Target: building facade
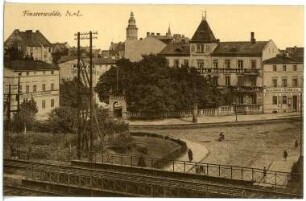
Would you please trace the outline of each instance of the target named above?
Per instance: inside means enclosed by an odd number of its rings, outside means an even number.
[[[263,111],[266,113],[275,113],[294,112],[301,111],[302,104],[303,82],[303,59],[297,59],[284,54],[264,61],[263,74],[263,87],[264,85],[263,94]]]
[[[52,63],[52,45],[42,33],[38,30],[34,32],[31,30],[27,30],[23,32],[17,29],[13,31],[13,32],[4,43],[4,49],[8,49],[13,48],[17,49],[23,53],[23,57],[26,58],[33,58],[34,60],[38,60],[43,61],[47,63]]]
[[[264,75],[263,66],[265,60],[275,57],[279,52],[278,48],[272,40],[264,41],[256,41],[254,32],[251,32],[250,41],[244,41],[222,42],[216,38],[209,25],[205,17],[202,19],[191,40],[183,44],[179,43],[173,44],[169,44],[162,50],[160,54],[166,57],[171,67],[181,67],[188,64],[188,66],[196,68],[201,74],[211,80],[213,84],[220,88],[231,92],[233,96],[233,101],[232,103],[235,107],[237,112],[248,113],[258,113],[263,112],[263,79]],[[189,51],[185,50],[187,46],[189,46]]]
[[[77,77],[77,59],[74,55],[69,57],[65,57],[61,58],[59,65],[60,73],[60,79],[68,80],[72,80]],[[97,84],[101,75],[102,75],[111,68],[111,67],[116,66],[116,62],[114,59],[106,58],[93,58],[93,86],[94,88]],[[88,74],[89,72],[89,58],[84,58],[83,61],[84,63]],[[99,100],[97,93],[94,93],[94,99],[96,104],[100,105],[102,104]],[[88,83],[87,80],[83,80],[82,79],[83,83]],[[86,77],[82,76],[80,77],[84,78]]]
[[[9,94],[11,94],[10,99],[10,105],[11,113],[17,112],[18,102],[18,87],[19,89],[19,97],[20,105],[24,99],[29,99],[33,98],[37,104],[38,112],[36,115],[36,118],[42,120],[47,119],[50,112],[55,108],[59,106],[59,70],[57,66],[40,61],[30,60],[14,60],[10,61],[4,61],[4,100],[5,104],[9,104],[7,102]],[[7,105],[4,106],[8,109]],[[11,89],[9,93],[9,88]]]

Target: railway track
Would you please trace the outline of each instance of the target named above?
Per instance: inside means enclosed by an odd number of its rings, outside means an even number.
[[[117,171],[105,170],[89,168],[70,166],[66,166],[46,164],[35,162],[6,159],[5,158],[4,163],[5,167],[21,168],[26,169],[29,171],[36,171],[46,173],[51,172],[64,175],[65,174],[83,176],[81,177],[100,178],[105,178],[116,181],[128,181],[132,182],[136,184],[153,185],[167,187],[179,188],[183,188],[189,190],[196,189],[206,191],[208,190],[212,193],[219,194],[223,193],[224,197],[245,197],[254,196],[260,197],[260,195],[264,195],[269,196],[275,198],[283,197],[290,198],[299,198],[299,195],[290,193],[283,190],[271,189],[260,187],[256,187],[252,188],[235,185],[223,184],[217,184],[214,182],[205,181],[194,179],[183,180],[181,179],[166,177],[159,177],[146,174],[132,173]]]

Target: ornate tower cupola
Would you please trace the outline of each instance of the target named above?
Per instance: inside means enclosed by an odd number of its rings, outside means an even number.
[[[126,29],[126,40],[137,40],[138,38],[138,29],[136,25],[136,20],[135,20],[133,12],[132,13],[131,11],[130,16],[128,23],[128,27]]]

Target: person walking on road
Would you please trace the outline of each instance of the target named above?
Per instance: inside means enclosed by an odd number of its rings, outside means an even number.
[[[193,159],[193,154],[191,150],[191,149],[188,150],[188,155],[189,161],[190,163]]]
[[[284,149],[283,156],[285,160],[285,162],[288,156],[288,152],[285,150]]]
[[[266,182],[267,170],[265,166],[263,170],[263,174],[264,184]]]

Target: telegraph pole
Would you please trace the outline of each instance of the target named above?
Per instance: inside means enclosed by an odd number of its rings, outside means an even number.
[[[17,112],[21,111],[20,110],[20,82],[21,72],[18,73],[18,77],[17,80],[18,78],[17,83],[17,98],[16,96],[17,100]]]
[[[88,136],[89,138],[89,159],[92,160],[93,140],[93,109],[94,111],[93,105],[94,107],[93,100],[93,74],[92,47],[93,49],[92,41],[93,39],[97,39],[97,37],[93,37],[93,35],[97,34],[97,32],[93,33],[92,31],[83,33],[78,32],[78,33],[74,35],[77,35],[77,47],[78,63],[77,65],[78,69],[77,73],[78,91],[78,142],[77,147],[78,145],[78,157],[80,160],[81,153],[80,153],[84,146],[83,139],[87,140],[86,141],[86,145],[88,142]],[[87,95],[87,98],[89,94],[89,137],[85,130],[86,125],[88,121],[87,117],[88,113],[88,107],[85,109],[82,104],[81,87],[82,87],[81,72],[83,70],[85,70],[85,74],[87,75],[87,71],[86,67],[81,66],[81,50],[80,41],[83,40],[89,40],[90,45],[89,46],[89,64],[90,62],[89,69],[89,81],[88,79],[90,93],[85,95]],[[86,110],[86,114],[85,116],[85,112]]]
[[[80,32],[78,32],[77,35],[77,95],[78,93],[77,97],[78,111],[77,110],[78,120],[78,135],[77,152],[77,156],[79,160],[81,157],[80,149],[81,149],[81,114],[81,107],[80,109],[81,101],[81,96],[80,92],[81,84],[80,72],[81,68],[80,63],[81,56],[80,47]]]
[[[90,78],[89,82],[90,88],[90,142],[89,147],[90,157],[90,161],[92,161],[93,142],[93,71],[92,56],[93,58],[92,51],[92,33],[90,30],[89,34],[90,46],[89,54],[90,60]]]
[[[301,122],[300,125],[300,157],[303,158],[303,109],[302,111],[303,107],[303,93],[301,89],[300,96],[300,119],[301,117],[300,122]]]

